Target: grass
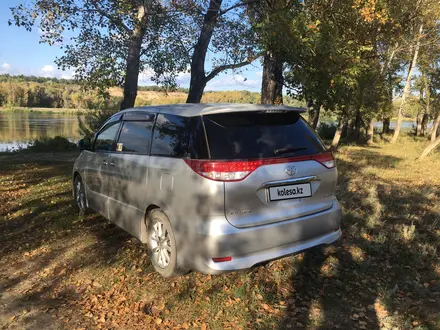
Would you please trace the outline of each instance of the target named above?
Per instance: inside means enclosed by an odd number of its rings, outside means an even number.
[[[440,264],[439,260],[440,226],[440,153],[435,153],[422,162],[415,161],[426,141],[404,137],[394,146],[379,142],[368,148],[361,146],[343,146],[337,154],[340,175],[337,194],[344,211],[343,236],[336,244],[314,249],[249,270],[216,276],[205,275],[193,272],[183,277],[167,280],[154,273],[143,245],[95,213],[81,219],[75,213],[70,190],[70,173],[75,153],[53,154],[0,154],[0,291],[0,328],[88,328],[256,329],[338,328],[345,329],[440,329]]]
[[[45,113],[49,113],[56,114],[54,113],[71,114],[75,114],[84,113],[88,110],[83,109],[67,108],[49,108],[27,107],[21,107],[13,106],[11,107],[0,107],[0,112],[14,112],[19,111],[19,112],[23,111],[30,112]]]

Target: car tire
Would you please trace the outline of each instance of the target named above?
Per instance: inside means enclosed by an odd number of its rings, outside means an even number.
[[[155,209],[150,212],[148,219],[147,240],[148,253],[152,264],[155,270],[161,275],[166,278],[177,276],[185,274],[187,270],[179,266],[177,262],[177,250],[175,236],[170,221],[164,212],[159,209]]]
[[[78,209],[79,216],[83,216],[87,214],[88,209],[87,206],[87,202],[85,192],[85,188],[84,184],[80,175],[76,175],[75,179],[74,180],[74,186],[73,184],[75,202]]]

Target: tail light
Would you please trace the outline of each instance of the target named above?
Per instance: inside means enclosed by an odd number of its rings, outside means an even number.
[[[248,161],[221,161],[199,160],[185,160],[186,163],[198,174],[204,177],[217,181],[238,181],[242,180],[246,177],[252,172],[259,167],[262,166],[262,160]]]
[[[228,181],[226,182],[241,181],[259,167],[266,165],[278,164],[313,160],[318,162],[329,169],[336,166],[335,160],[331,152],[326,152],[324,153],[308,156],[304,156],[280,158],[272,158],[255,160],[241,161],[226,161],[185,159],[186,164],[196,173],[202,176],[215,181]]]
[[[312,159],[317,161],[327,168],[329,169],[332,168],[336,167],[336,161],[332,153],[331,152],[327,152],[325,153],[319,154],[312,156]]]

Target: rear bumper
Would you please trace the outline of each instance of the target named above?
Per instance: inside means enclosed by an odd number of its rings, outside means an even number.
[[[319,213],[281,222],[249,228],[237,228],[233,226],[223,217],[216,217],[205,220],[197,225],[195,231],[188,232],[183,235],[178,233],[177,242],[187,242],[178,246],[179,263],[184,266],[204,273],[213,274],[226,272],[249,268],[257,264],[267,261],[280,258],[322,244],[329,244],[337,240],[341,235],[340,225],[341,211],[339,203],[335,200],[331,208]],[[214,262],[211,258],[226,257],[232,256],[232,260],[223,262]]]

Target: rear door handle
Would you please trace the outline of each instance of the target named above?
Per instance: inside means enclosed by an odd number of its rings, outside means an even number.
[[[116,167],[116,164],[113,162],[112,162],[108,165],[115,167]]]

